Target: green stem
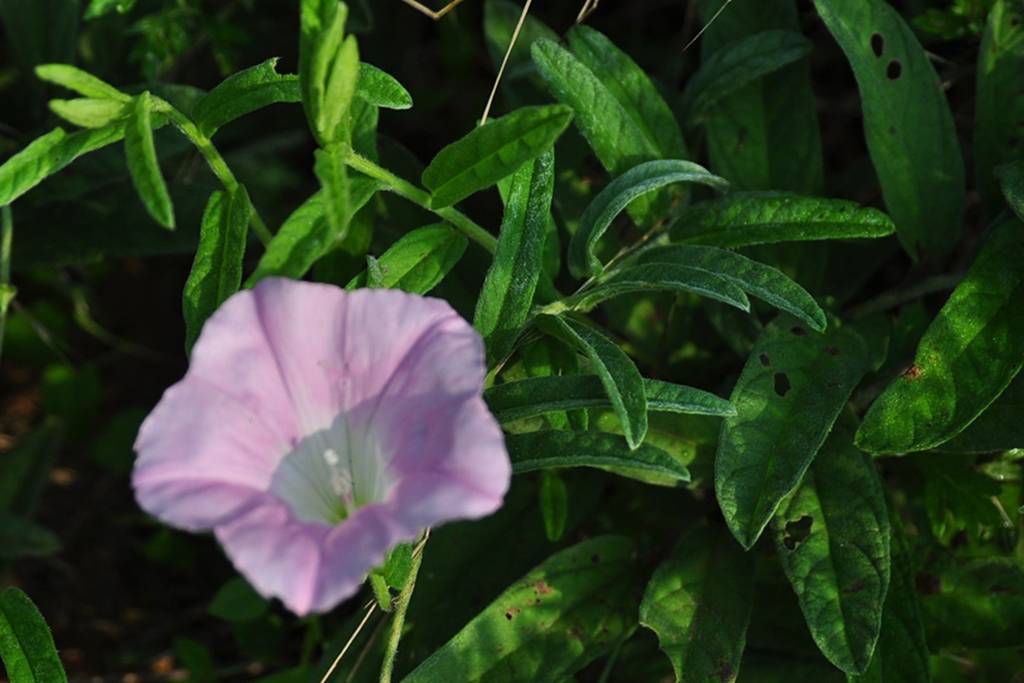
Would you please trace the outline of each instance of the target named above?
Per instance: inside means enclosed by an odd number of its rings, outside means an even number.
[[[419,548],[420,552],[413,554],[412,563],[407,581],[395,603],[394,614],[388,635],[385,652],[379,679],[380,683],[391,683],[395,661],[404,626],[407,611],[414,590],[424,551],[426,539],[425,537]]]
[[[444,219],[492,254],[496,251],[497,239],[490,233],[463,213],[452,207],[439,209],[431,207],[428,193],[370,160],[353,152],[347,159],[348,166],[370,177],[380,181],[390,190],[425,209],[434,213]]]
[[[10,284],[11,256],[13,237],[13,218],[11,209],[8,204],[0,208],[0,358],[2,358],[2,353],[8,307],[14,296],[14,289]]]

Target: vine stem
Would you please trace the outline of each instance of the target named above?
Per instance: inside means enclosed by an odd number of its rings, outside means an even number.
[[[406,615],[416,583],[426,542],[430,538],[428,529],[413,555],[408,580],[396,600],[394,614],[389,632],[379,679],[380,683],[391,683],[395,661],[404,626]]]
[[[13,290],[10,284],[11,256],[13,237],[13,220],[12,211],[10,205],[4,205],[0,210],[0,358],[2,358],[2,353],[8,306],[14,295]]]
[[[381,182],[391,191],[446,220],[469,238],[492,254],[496,251],[497,239],[484,228],[464,214],[453,207],[435,208],[430,205],[430,194],[366,158],[354,152],[348,156],[346,162],[349,167]]]

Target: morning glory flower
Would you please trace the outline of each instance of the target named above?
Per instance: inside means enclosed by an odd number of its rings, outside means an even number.
[[[140,507],[168,524],[191,531],[212,530],[235,566],[263,596],[279,598],[297,615],[326,611],[357,592],[369,570],[381,563],[390,549],[447,520],[485,517],[500,507],[511,476],[502,431],[481,398],[485,372],[483,340],[446,302],[391,290],[369,289],[347,292],[333,286],[270,278],[230,298],[204,325],[185,377],[167,391],[139,430],[133,484]]]

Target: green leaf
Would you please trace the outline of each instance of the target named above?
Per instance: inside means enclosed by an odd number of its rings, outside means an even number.
[[[24,517],[33,516],[43,489],[48,481],[51,467],[62,444],[64,429],[58,421],[51,417],[30,432],[20,437],[14,447],[0,458],[0,510]]]
[[[225,300],[239,290],[250,214],[250,200],[243,186],[239,186],[235,191],[229,194],[217,191],[211,195],[202,219],[199,244],[193,265],[183,291],[183,307],[186,324],[186,351],[190,351],[199,335],[204,323]]]
[[[410,109],[413,105],[412,97],[406,88],[395,78],[381,69],[364,62],[359,67],[358,83],[355,95],[372,105],[383,108],[398,110]]]
[[[1002,525],[1002,518],[995,502],[1001,492],[1000,484],[988,474],[978,471],[972,459],[957,455],[929,454],[917,462],[924,482],[923,502],[934,540],[945,546],[951,546],[958,535],[962,533],[968,541],[980,542],[994,529]]]
[[[125,150],[127,165],[134,185],[138,194],[147,210],[157,223],[168,229],[174,229],[174,219],[173,208],[168,190],[161,173],[154,143],[151,116],[151,101],[148,91],[136,97],[132,105],[129,119],[125,127]]]
[[[1019,419],[1024,412],[1024,377],[1019,373],[997,399],[986,408],[976,419],[954,438],[936,447],[940,451],[954,453],[984,453],[1004,451],[1016,448],[1024,448],[1024,420]]]
[[[348,172],[345,162],[346,151],[341,144],[331,144],[325,148],[314,150],[314,171],[321,185],[321,204],[330,232],[328,243],[344,240],[353,214]]]
[[[357,42],[355,36],[348,36],[342,44],[331,68],[325,86],[324,100],[320,110],[321,115],[318,121],[318,129],[321,133],[321,139],[329,145],[345,141],[350,135],[349,112],[355,95],[360,74],[360,62]]]
[[[754,296],[799,319],[818,332],[824,331],[827,323],[825,314],[812,296],[798,284],[776,269],[745,257],[737,253],[713,247],[681,245],[655,247],[641,252],[637,259],[637,263],[668,263],[704,271],[716,275],[733,283],[748,294]]]
[[[290,74],[283,75],[276,72],[277,58],[271,58],[258,65],[243,70],[230,76],[215,87],[198,102],[193,113],[193,118],[203,134],[211,138],[220,127],[245,115],[274,103],[300,102],[301,98],[298,76]]]
[[[1024,222],[1024,159],[998,168],[994,171],[1000,181],[1005,198],[1010,207],[1020,220]]]
[[[303,102],[311,128],[321,146],[343,142],[348,132],[347,116],[355,91],[359,74],[358,48],[354,36],[345,37],[345,25],[348,13],[348,6],[335,0],[302,0],[300,15],[301,32],[300,37],[299,76]]]
[[[617,296],[639,292],[667,291],[690,292],[730,305],[745,311],[750,311],[750,302],[742,289],[731,281],[706,270],[668,263],[658,262],[619,268],[610,273],[594,285],[565,300],[565,304],[577,310],[589,311],[602,302]]]
[[[513,175],[494,258],[485,278],[477,303],[473,325],[485,339],[489,359],[500,360],[508,354],[526,323],[533,305],[534,296],[543,268],[543,258],[554,185],[554,153],[549,151],[532,162],[526,163]]]
[[[559,411],[609,407],[610,401],[599,376],[594,375],[555,375],[531,378],[495,385],[485,391],[484,396],[492,413],[501,422],[506,423]],[[735,415],[735,411],[729,402],[715,395],[696,388],[649,379],[643,379],[648,411],[698,415],[729,416]]]
[[[558,542],[564,534],[566,528],[568,516],[568,493],[567,488],[563,480],[556,470],[547,469],[542,472],[540,488],[538,496],[547,539],[552,542]]]
[[[850,61],[859,87],[868,148],[880,181],[889,213],[893,216],[900,241],[912,258],[939,257],[948,253],[960,238],[965,192],[964,164],[952,116],[939,77],[912,30],[886,0],[813,0],[818,12]]]
[[[84,19],[88,20],[98,18],[109,14],[113,12],[120,14],[126,14],[134,8],[137,0],[91,0],[89,6],[84,15]]]
[[[106,127],[116,122],[127,114],[129,108],[124,102],[107,99],[78,98],[69,100],[54,99],[49,102],[49,107],[56,115],[77,126],[90,129],[97,129]]]
[[[603,385],[615,411],[621,422],[626,439],[631,448],[637,448],[642,442],[647,430],[647,401],[643,378],[632,361],[619,346],[597,329],[568,317],[541,316],[537,322],[548,332],[575,347],[587,357]]]
[[[599,432],[557,431],[544,431],[510,434],[505,437],[514,474],[552,468],[589,467],[605,469],[628,476],[660,476],[674,482],[686,482],[690,480],[689,470],[660,448],[645,444],[632,449],[620,436]]]
[[[689,80],[683,94],[682,105],[689,123],[700,123],[714,113],[718,104],[751,83],[809,55],[813,45],[799,32],[784,30],[769,30],[740,39],[721,48],[704,61],[699,69]]]
[[[1024,225],[1009,218],[996,226],[963,280],[952,294],[922,338],[912,366],[892,382],[871,406],[857,435],[857,445],[868,452],[897,454],[933,448],[957,435],[1002,393],[1024,364],[1024,309],[1019,305],[1024,292]]]
[[[1016,561],[1007,557],[991,557],[974,560],[941,576],[940,591],[921,597],[921,603],[927,634],[927,640],[932,649],[973,648],[986,649],[1004,647],[1019,648],[1024,640],[1024,572]]]
[[[335,236],[327,222],[322,202],[322,195],[318,192],[303,203],[288,217],[274,236],[252,274],[247,280],[245,286],[251,287],[264,277],[275,276],[299,279],[306,275],[310,268],[336,244]],[[353,212],[358,212],[380,187],[379,183],[360,174],[352,174],[349,178],[351,208]]]
[[[671,661],[677,680],[681,683],[704,683],[708,681],[734,682],[739,671],[753,599],[754,556],[740,549],[724,530],[700,525],[682,536],[668,559],[658,566],[647,586],[640,608],[640,623],[657,633],[661,649]]]
[[[538,39],[531,49],[534,62],[555,98],[573,109],[576,124],[605,169],[614,177],[643,162],[665,158],[685,158],[688,154],[678,124],[664,100],[639,66],[600,33],[584,27],[578,27],[570,33],[571,53],[552,40]],[[635,220],[646,226],[663,217],[670,209],[671,194],[662,192],[639,200],[629,210]]]
[[[86,98],[115,100],[124,103],[131,101],[131,96],[121,92],[110,84],[78,68],[68,64],[41,64],[35,68],[35,74],[40,79],[63,87],[78,93]]]
[[[125,135],[125,127],[119,124],[96,130],[86,130],[69,134],[61,128],[57,128],[33,141],[24,149],[11,157],[0,166],[0,206],[8,205],[50,176],[58,172],[83,155],[118,141]]]
[[[658,160],[643,163],[627,171],[615,179],[592,200],[581,217],[578,230],[573,234],[568,253],[568,262],[571,273],[578,277],[601,272],[603,265],[595,254],[598,242],[617,215],[636,198],[670,184],[679,183],[699,183],[724,191],[729,187],[727,181],[712,174],[700,166],[691,162],[679,160]]]
[[[812,87],[810,65],[805,59],[762,77],[720,100],[715,107],[717,115],[704,120],[711,169],[741,190],[778,190],[817,195],[824,187],[822,149],[815,97]],[[696,4],[706,29],[701,39],[701,52],[704,62],[713,59],[716,53],[744,39],[769,30],[801,31],[801,21],[795,0],[733,0],[726,11],[718,13],[722,0],[699,0]]]
[[[207,609],[209,615],[231,622],[242,622],[254,620],[266,613],[270,606],[268,601],[257,593],[247,581],[240,577],[234,577],[222,585],[215,595]]]
[[[422,183],[432,193],[431,205],[434,209],[452,205],[478,191],[491,186],[550,149],[572,119],[572,110],[559,104],[521,108],[500,118],[489,121],[440,151],[423,172]]]
[[[862,673],[868,667],[881,629],[883,605],[889,582],[891,532],[882,484],[871,460],[853,446],[853,429],[841,421],[821,449],[797,490],[780,507],[772,521],[772,528],[777,554],[795,592],[815,642],[831,662],[847,673]]]
[[[977,62],[977,87],[974,130],[975,175],[979,192],[990,215],[996,215],[1002,204],[997,181],[993,174],[995,168],[1022,155],[1019,130],[1024,122],[1024,90],[1021,86],[1020,74],[1024,71],[1024,9],[1014,0],[996,0],[992,5]]]
[[[784,497],[797,487],[855,387],[874,361],[864,340],[853,329],[832,327],[823,335],[809,332],[787,316],[782,316],[766,327],[751,352],[730,399],[738,414],[723,423],[715,466],[715,482],[717,498],[730,529],[744,547],[752,547]]]
[[[27,595],[15,587],[9,587],[0,594],[0,652],[10,683],[66,683],[67,678],[57,653],[51,633],[43,617]]]
[[[0,511],[0,561],[12,560],[24,557],[43,557],[55,554],[61,547],[60,541],[53,533],[30,520],[20,516]]]
[[[685,211],[669,229],[673,241],[730,248],[782,242],[883,237],[893,234],[895,228],[891,219],[881,211],[844,200],[826,199],[771,193],[737,193],[718,199],[700,203]]]
[[[929,654],[907,541],[898,518],[890,507],[890,525],[892,529],[890,586],[886,596],[883,610],[881,632],[869,667],[863,675],[848,677],[849,683],[931,683]]]
[[[609,651],[635,629],[635,603],[632,598],[634,545],[628,538],[617,536],[599,536],[557,553],[511,586],[443,646],[404,679],[402,683],[430,683],[447,680],[462,683],[481,683],[485,681],[530,681],[534,683],[563,683],[566,678]]]
[[[424,295],[438,285],[462,257],[468,244],[466,237],[446,224],[441,223],[422,227],[408,233],[396,242],[377,259],[383,276],[381,286],[387,288],[393,288]],[[349,282],[346,289],[354,289],[366,284],[365,272]]]

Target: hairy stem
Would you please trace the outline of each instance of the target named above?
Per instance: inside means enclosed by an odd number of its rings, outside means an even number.
[[[396,599],[393,618],[388,635],[385,652],[379,679],[380,683],[391,683],[395,661],[403,630],[407,611],[415,586],[422,559],[424,548],[429,535],[426,535],[417,549],[419,553],[414,551],[409,575],[405,585]]]

